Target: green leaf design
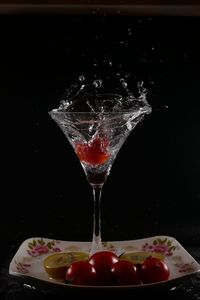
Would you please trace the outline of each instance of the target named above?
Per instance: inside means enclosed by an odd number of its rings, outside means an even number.
[[[171,251],[174,251],[177,247],[176,246],[172,246],[168,249]]]
[[[164,245],[162,244],[165,244],[167,242],[167,238],[166,238],[163,240],[162,241],[159,237],[157,240],[158,244]]]
[[[45,245],[45,243],[43,239],[39,239],[37,240],[38,244],[43,245]]]
[[[153,243],[153,245],[157,245],[158,244],[157,240],[154,240]]]
[[[33,246],[36,246],[37,244],[36,240],[34,239],[32,243]]]
[[[167,242],[167,246],[171,247],[170,246],[172,245],[172,243],[169,239]]]
[[[31,250],[32,248],[33,250],[33,246],[31,242],[30,243],[29,241],[28,246]]]
[[[47,245],[48,248],[51,249],[52,249],[52,242],[48,242]]]

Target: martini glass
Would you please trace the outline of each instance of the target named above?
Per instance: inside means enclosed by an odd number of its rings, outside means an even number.
[[[90,254],[100,251],[104,249],[101,236],[101,196],[102,188],[110,172],[111,168],[119,150],[133,129],[146,113],[150,113],[151,109],[149,105],[147,105],[133,111],[121,112],[66,112],[55,109],[49,112],[52,119],[56,122],[63,132],[72,146],[79,159],[85,173],[88,182],[91,186],[93,191],[94,206],[93,223],[93,235]]]

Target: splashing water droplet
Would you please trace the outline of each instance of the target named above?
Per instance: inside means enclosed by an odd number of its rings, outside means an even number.
[[[99,66],[98,65],[97,59],[94,59],[93,62],[93,66],[95,67]]]
[[[146,88],[144,88],[143,84],[144,86],[144,82],[142,81],[140,81],[137,83],[138,89],[140,96],[144,96],[147,92]]]
[[[79,77],[79,81],[82,82],[86,79],[85,78],[84,75],[80,75]]]
[[[121,78],[120,80],[122,87],[126,89],[127,88],[127,84],[125,80],[123,79],[125,78]]]
[[[130,73],[125,73],[125,77],[127,78],[130,77]]]
[[[98,80],[93,81],[93,86],[94,84],[95,88],[101,88],[102,86],[103,81],[100,79],[96,79]]]
[[[132,34],[131,28],[128,28],[128,35],[131,36]]]

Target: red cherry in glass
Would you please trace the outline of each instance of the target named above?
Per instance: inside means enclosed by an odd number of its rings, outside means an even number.
[[[108,145],[108,141],[104,138],[95,138],[95,139],[88,143],[77,143],[76,146],[76,151],[78,158],[79,156],[80,161],[93,165],[100,165],[104,163],[109,159],[110,155],[107,150]]]

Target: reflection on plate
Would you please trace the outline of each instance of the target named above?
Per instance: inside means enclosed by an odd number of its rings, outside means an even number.
[[[156,256],[163,257],[170,270],[170,276],[167,281],[150,284],[135,285],[127,286],[90,286],[77,286],[64,283],[55,279],[49,279],[47,274],[43,266],[44,259],[53,253],[60,252],[81,252],[89,252],[91,244],[90,242],[75,242],[54,240],[38,237],[25,240],[22,244],[10,263],[9,274],[17,276],[23,276],[26,281],[30,283],[30,279],[34,282],[39,282],[45,286],[68,289],[83,289],[87,288],[94,289],[132,289],[139,290],[151,288],[163,288],[172,289],[179,285],[183,280],[200,272],[200,266],[196,260],[189,254],[177,240],[172,237],[166,236],[156,236],[137,240],[123,241],[106,242],[105,246],[108,250],[120,253],[124,252],[128,255],[136,257],[139,261],[142,256],[149,252]]]

